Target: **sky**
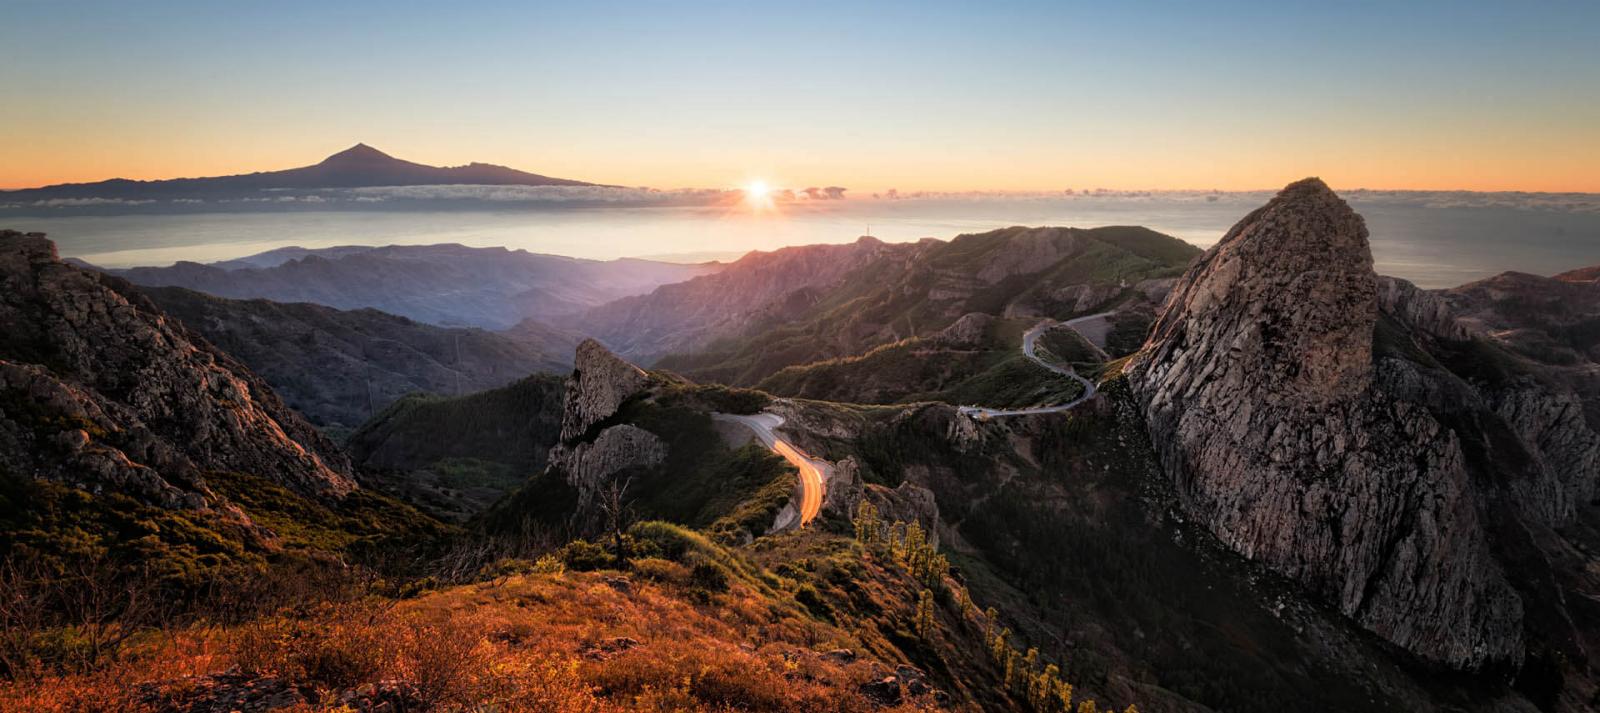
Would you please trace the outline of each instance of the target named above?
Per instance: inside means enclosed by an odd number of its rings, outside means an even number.
[[[216,175],[304,166],[360,141],[407,159],[444,166],[482,160],[559,177],[662,188],[739,186],[758,178],[777,186],[842,185],[854,190],[1263,189],[1315,174],[1337,187],[1600,192],[1600,2],[837,2],[272,2],[81,2],[73,0],[0,0],[0,188],[106,179]]]

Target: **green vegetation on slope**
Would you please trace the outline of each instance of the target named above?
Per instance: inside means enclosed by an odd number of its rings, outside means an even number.
[[[1134,226],[1088,229],[1016,228],[959,236],[947,243],[937,243],[908,263],[893,262],[866,264],[823,293],[797,317],[787,314],[782,322],[757,321],[741,334],[709,345],[696,354],[665,356],[657,365],[699,380],[736,384],[755,384],[786,367],[850,356],[909,337],[933,335],[969,312],[1000,316],[1013,308],[1060,318],[1089,313],[1136,297],[1137,290],[1117,287],[1145,279],[1176,276],[1200,250],[1177,239]],[[1045,242],[1063,256],[1046,266],[986,282],[977,277],[986,266],[1013,251],[1032,250]],[[1081,285],[1108,291],[1106,298],[1079,310],[1080,293],[1062,289]]]
[[[562,410],[562,379],[552,375],[536,374],[504,387],[460,397],[445,397],[417,394],[401,398],[350,436],[347,444],[356,463],[371,472],[374,484],[449,520],[464,520],[479,512],[544,467],[549,448],[558,441]]]
[[[39,558],[62,565],[72,562],[101,561],[141,568],[180,592],[192,592],[214,581],[287,559],[315,559],[345,555],[363,557],[387,548],[415,546],[446,537],[452,529],[391,498],[366,490],[357,490],[338,501],[324,503],[302,496],[259,476],[214,471],[206,479],[216,492],[237,505],[253,526],[223,511],[170,509],[147,505],[117,493],[94,494],[62,483],[0,475],[0,557]]]
[[[940,401],[954,404],[1017,407],[1064,403],[1081,395],[1082,385],[1036,364],[1021,353],[1023,333],[1037,321],[1030,319],[994,319],[987,322],[980,338],[973,343],[960,343],[944,337],[913,338],[875,348],[863,355],[788,367],[762,381],[756,388],[780,396],[839,402],[880,404]]]
[[[629,484],[626,493],[633,515],[715,530],[736,540],[764,533],[793,489],[795,469],[779,456],[756,444],[733,449],[725,442],[709,414],[713,411],[753,414],[766,406],[770,397],[760,392],[717,385],[694,385],[670,374],[658,373],[655,390],[627,402],[603,427],[630,423],[659,437],[667,445],[667,458],[657,467],[620,473],[615,476]],[[545,468],[483,514],[479,523],[490,531],[505,532],[534,527],[563,531],[576,527],[581,533],[593,525],[577,519],[578,494],[555,468]]]

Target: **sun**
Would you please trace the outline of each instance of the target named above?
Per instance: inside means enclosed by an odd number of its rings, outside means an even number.
[[[746,199],[752,202],[756,202],[763,201],[768,198],[770,189],[764,180],[755,180],[746,185],[745,189]]]

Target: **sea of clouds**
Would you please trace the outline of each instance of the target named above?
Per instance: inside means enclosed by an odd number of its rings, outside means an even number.
[[[420,205],[469,208],[475,205],[584,206],[682,206],[731,204],[743,199],[742,191],[721,189],[686,189],[666,190],[643,187],[562,186],[419,185],[283,191],[267,190],[256,196],[216,199],[182,198],[177,199],[61,198],[26,201],[0,201],[0,209],[47,209],[70,213],[75,209],[103,209],[120,206],[160,210],[161,205],[188,211],[210,206],[228,210],[293,206],[388,206]],[[1274,191],[1133,191],[1097,189],[1023,192],[983,191],[946,192],[889,190],[849,195],[844,187],[831,186],[826,188],[774,189],[770,197],[777,202],[858,201],[928,201],[963,202],[1018,201],[1068,201],[1261,204],[1270,198]],[[1359,188],[1340,191],[1352,204],[1397,205],[1439,209],[1492,208],[1573,213],[1600,213],[1600,194],[1572,193],[1376,190]]]

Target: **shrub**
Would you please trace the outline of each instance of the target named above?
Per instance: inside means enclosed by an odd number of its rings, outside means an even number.
[[[559,574],[564,572],[566,568],[565,563],[559,554],[555,553],[548,553],[541,556],[533,564],[532,572],[538,574]]]
[[[270,673],[302,683],[340,689],[374,681],[393,653],[396,640],[374,625],[381,611],[372,604],[337,604],[323,607],[310,619],[268,619],[242,625],[234,635],[234,662],[243,670],[253,673]]]
[[[559,556],[567,569],[578,571],[590,571],[603,568],[614,563],[614,558],[601,546],[581,539],[571,541],[560,549]]]
[[[631,561],[634,572],[643,577],[654,581],[677,585],[686,585],[690,580],[691,574],[689,569],[680,564],[669,560],[657,558],[644,558]]]
[[[803,584],[795,591],[795,600],[803,606],[811,613],[818,618],[829,621],[833,621],[834,613],[831,606],[826,602],[815,587],[809,584]]]
[[[727,570],[715,563],[707,560],[700,560],[693,565],[689,573],[689,583],[693,586],[715,593],[727,592],[730,580]]]

